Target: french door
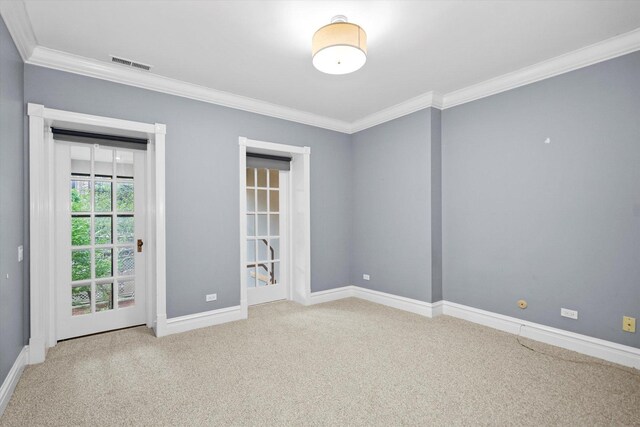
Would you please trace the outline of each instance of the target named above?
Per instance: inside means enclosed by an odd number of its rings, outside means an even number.
[[[144,234],[145,230],[145,151],[124,149],[98,145],[55,142],[55,162],[56,258],[55,262],[56,280],[56,336],[58,340],[136,325],[144,324],[146,311]]]
[[[256,168],[248,167],[246,173],[247,257],[246,273],[247,279],[247,298],[250,305],[285,299],[288,297],[287,277],[288,233],[288,172],[274,169]]]

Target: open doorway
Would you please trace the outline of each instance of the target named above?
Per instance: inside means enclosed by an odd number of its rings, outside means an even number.
[[[284,299],[306,304],[310,293],[310,223],[309,148],[251,140],[241,137],[239,141],[240,191],[240,237],[241,259],[240,265],[241,307],[246,317],[248,305]]]

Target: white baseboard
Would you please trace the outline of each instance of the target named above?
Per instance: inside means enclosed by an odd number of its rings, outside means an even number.
[[[361,299],[402,310],[427,317],[431,318],[441,313],[442,309],[442,302],[438,302],[434,304],[422,301],[394,295],[378,291],[370,290],[365,288],[354,286],[353,288],[354,296]]]
[[[234,321],[241,320],[246,318],[242,311],[241,306],[237,306],[229,307],[200,313],[172,318],[166,320],[166,325],[161,336],[169,335],[189,331],[195,329],[211,326]]]
[[[640,369],[640,349],[620,344],[527,321],[451,302],[444,301],[443,314],[462,319],[486,326],[559,347],[629,367]]]
[[[28,346],[24,346],[15,361],[7,376],[0,387],[0,418],[9,403],[9,402],[17,384],[25,367],[28,363]]]
[[[309,298],[305,305],[311,305],[318,304],[341,299],[355,296],[354,295],[354,286],[346,286],[322,291],[314,292],[310,293]]]
[[[447,315],[552,345],[629,367],[640,369],[640,349],[531,322],[447,301],[442,301],[430,303],[354,286],[347,286],[324,291],[311,293],[309,304],[315,304],[332,301],[349,297],[354,297],[428,317],[436,317],[442,314]]]
[[[442,302],[430,303],[373,290],[351,285],[333,289],[311,293],[307,305],[317,304],[341,299],[350,297],[354,297],[387,306],[410,312],[428,317],[433,317],[442,314]]]

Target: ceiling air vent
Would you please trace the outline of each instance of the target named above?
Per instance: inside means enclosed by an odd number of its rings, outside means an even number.
[[[125,66],[140,69],[145,71],[149,71],[151,67],[150,65],[132,61],[128,59],[118,57],[111,55],[111,58],[112,62]]]

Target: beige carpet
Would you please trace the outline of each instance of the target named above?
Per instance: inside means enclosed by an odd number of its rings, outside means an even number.
[[[515,336],[445,316],[433,320],[355,299],[348,299],[305,308],[289,301],[250,308],[250,319],[158,339],[143,327],[66,341],[51,349],[44,364],[27,367],[0,422],[2,426],[73,425],[415,425],[640,425],[640,377],[637,370],[627,369],[529,340],[521,340],[532,348],[574,361],[561,360],[521,347]]]

